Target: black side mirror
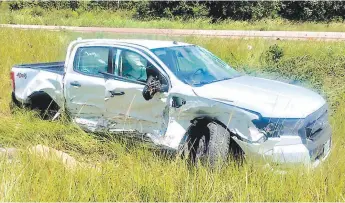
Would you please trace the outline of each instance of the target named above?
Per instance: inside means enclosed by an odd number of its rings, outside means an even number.
[[[142,93],[144,98],[147,100],[149,100],[153,98],[154,94],[158,93],[156,92],[161,92],[162,86],[160,82],[157,78],[153,76],[149,76],[148,80],[147,78],[147,83],[146,83]]]
[[[149,67],[146,69],[146,73],[148,78],[145,86],[143,90],[143,97],[147,100],[149,100],[153,98],[154,94],[155,94],[158,92],[168,92],[169,88],[169,86],[165,84],[162,84],[160,79],[161,77],[159,73],[156,69],[152,67]]]

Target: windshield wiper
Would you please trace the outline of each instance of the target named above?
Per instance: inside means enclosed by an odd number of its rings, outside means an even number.
[[[196,86],[201,85],[203,85],[212,83],[226,80],[232,79],[234,77],[227,77],[229,78],[224,78],[219,80],[205,81],[201,81],[198,83],[192,83],[192,85],[198,85]]]
[[[233,77],[228,77],[226,78],[221,79],[219,80],[215,80],[211,82],[217,82],[226,80],[233,79]]]

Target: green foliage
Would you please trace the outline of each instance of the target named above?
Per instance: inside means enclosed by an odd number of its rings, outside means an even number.
[[[65,13],[65,16],[63,17],[68,18],[78,18],[79,14],[77,11],[69,10],[68,9]]]
[[[75,10],[79,5],[79,1],[46,1],[38,0],[35,0],[31,1],[13,1],[7,2],[9,5],[10,10],[19,10],[25,8],[30,8],[39,7],[43,9],[70,9]]]
[[[290,20],[311,21],[327,21],[336,19],[341,20],[345,17],[345,3],[342,1],[257,1],[170,1],[117,1],[100,1],[96,0],[82,1],[49,1],[36,0],[32,1],[12,1],[8,3],[11,10],[19,10],[25,8],[29,8],[40,7],[44,9],[67,9],[74,10],[81,9],[85,11],[100,10],[108,10],[112,11],[121,10],[126,10],[135,12],[135,19],[147,20],[163,18],[172,19],[182,19],[184,20],[198,18],[211,18],[213,23],[222,20],[249,20],[254,21],[269,18],[285,18]]]
[[[285,18],[292,20],[313,21],[328,21],[336,18],[340,19],[344,19],[345,15],[345,2],[341,1],[283,1],[280,11],[280,15]]]
[[[243,20],[259,20],[265,18],[276,17],[276,14],[279,9],[279,3],[274,1],[269,2],[267,1],[234,1],[228,2],[224,1],[212,2],[207,3],[209,10],[209,16],[214,20],[222,19]]]
[[[193,18],[205,18],[208,14],[208,9],[205,5],[198,2],[184,1],[165,1],[167,2],[159,1],[143,1],[137,3],[135,7],[136,11],[136,18],[146,20],[158,18],[167,18],[169,19],[180,18],[185,20]]]
[[[267,63],[270,64],[271,62],[275,63],[279,62],[280,59],[284,56],[283,51],[283,49],[276,44],[272,45],[271,45],[267,51],[266,54],[265,58]]]
[[[34,17],[38,17],[43,16],[45,11],[40,7],[35,7],[31,10],[30,14]]]
[[[135,11],[123,9],[112,10],[92,9],[89,11],[87,6],[87,2],[80,2],[80,6],[77,10],[67,9],[55,9],[43,10],[43,16],[32,15],[34,9],[38,9],[42,11],[41,7],[28,8],[9,11],[6,2],[2,3],[0,15],[0,23],[19,24],[55,25],[78,26],[89,26],[112,27],[148,28],[186,29],[210,29],[251,30],[297,31],[345,31],[345,24],[338,20],[326,23],[308,22],[304,22],[302,23],[280,19],[266,19],[255,21],[241,21],[225,20],[214,23],[209,23],[213,21],[209,18],[202,18],[184,19],[181,17],[177,17],[173,19],[163,18],[158,19],[144,20],[138,19],[137,12]]]

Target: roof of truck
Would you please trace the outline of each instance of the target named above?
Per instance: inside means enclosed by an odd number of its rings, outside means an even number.
[[[189,45],[191,44],[180,42],[172,41],[156,40],[136,39],[85,39],[80,42],[85,41],[93,43],[101,42],[102,43],[109,43],[109,44],[118,42],[122,43],[126,43],[144,47],[148,49],[153,49],[170,47],[179,46],[184,46]]]
[[[189,45],[189,44],[181,42],[173,41],[154,40],[147,40],[133,39],[127,40],[127,39],[125,40],[118,40],[122,42],[132,43],[141,46],[143,46],[149,49],[164,48],[168,47],[181,46]]]

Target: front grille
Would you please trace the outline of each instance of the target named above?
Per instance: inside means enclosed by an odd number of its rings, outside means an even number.
[[[305,134],[308,139],[313,139],[317,133],[321,131],[322,129],[328,125],[328,111],[327,106],[324,106],[309,116],[307,118],[305,129]]]

